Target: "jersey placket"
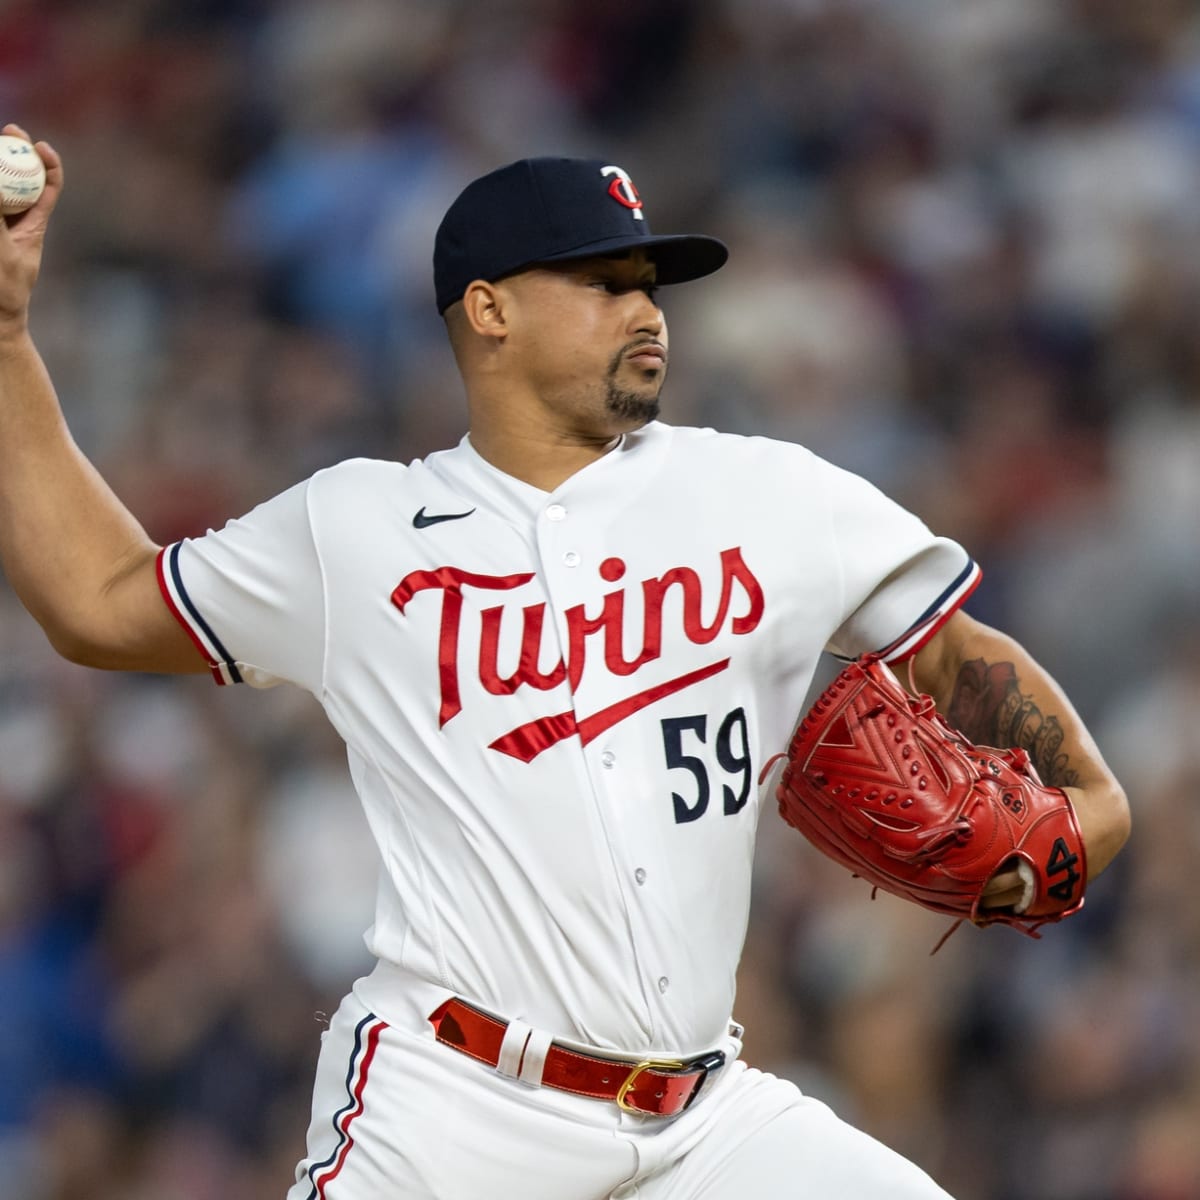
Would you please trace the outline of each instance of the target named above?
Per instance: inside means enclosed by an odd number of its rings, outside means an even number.
[[[627,969],[614,968],[613,986],[635,983],[645,1006],[644,1028],[651,1039],[661,1024],[657,1015],[663,995],[669,987],[669,974],[664,964],[647,961],[644,921],[636,894],[649,880],[646,868],[631,862],[620,802],[614,803],[614,793],[622,788],[622,772],[616,737],[611,733],[592,739],[587,728],[588,712],[579,710],[576,690],[571,690],[571,704],[579,731],[557,750],[581,755],[591,787],[591,798],[607,843],[614,881],[629,937],[630,963]],[[596,551],[588,549],[603,544],[603,529],[580,512],[580,503],[567,497],[551,496],[537,517],[536,537],[542,575],[564,659],[571,653],[571,636],[565,612],[583,597],[587,613],[593,617],[599,612],[607,586],[599,577]],[[587,671],[603,670],[602,635],[593,635],[587,650]],[[594,588],[585,585],[579,574],[587,571],[597,580]]]

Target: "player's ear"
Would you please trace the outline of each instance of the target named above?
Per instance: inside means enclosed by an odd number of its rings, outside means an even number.
[[[477,279],[469,285],[462,299],[463,313],[467,323],[477,335],[500,339],[508,333],[505,308],[505,296],[503,289],[492,283]]]

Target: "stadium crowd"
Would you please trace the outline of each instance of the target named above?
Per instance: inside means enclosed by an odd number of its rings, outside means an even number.
[[[1132,798],[1135,836],[1079,916],[1030,941],[1009,930],[961,930],[929,958],[946,922],[869,890],[820,858],[768,810],[738,1011],[752,1061],[796,1081],[925,1166],[960,1200],[1196,1200],[1200,1195],[1200,908],[1190,890],[1200,864],[1200,17],[1192,0],[155,0],[9,0],[0,6],[0,112],[60,149],[69,177],[35,302],[35,330],[77,438],[159,542],[204,531],[328,463],[356,454],[409,459],[458,440],[466,415],[432,295],[429,248],[439,215],[466,179],[516,157],[555,152],[610,156],[637,179],[655,228],[716,232],[734,252],[724,272],[662,295],[674,335],[666,419],[794,439],[865,475],[967,547],[986,571],[969,611],[1019,637],[1057,676],[1091,725]],[[374,859],[335,738],[308,696],[85,671],[58,660],[7,589],[0,594],[0,1190],[14,1200],[258,1200],[283,1194],[300,1155],[321,1022],[366,961]]]

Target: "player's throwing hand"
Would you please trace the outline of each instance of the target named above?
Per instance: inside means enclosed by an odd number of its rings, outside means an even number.
[[[30,296],[39,273],[46,228],[63,186],[62,162],[56,151],[44,140],[34,144],[46,167],[46,185],[38,201],[23,213],[0,220],[0,336],[24,331]],[[21,127],[10,123],[0,129],[1,133],[30,140],[28,135]]]

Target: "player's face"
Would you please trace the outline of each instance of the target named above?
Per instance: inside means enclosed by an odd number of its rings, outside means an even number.
[[[606,436],[638,428],[656,418],[668,361],[668,337],[665,320],[655,300],[655,267],[642,250],[618,258],[600,257],[538,267],[513,279],[520,308],[515,351],[520,355],[524,372],[557,418],[574,422],[583,430]]]

